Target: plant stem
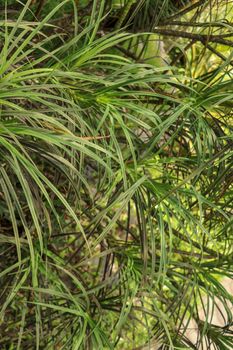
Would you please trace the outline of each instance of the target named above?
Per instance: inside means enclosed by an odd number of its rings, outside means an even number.
[[[132,5],[137,1],[134,0],[129,0],[125,6],[124,8],[123,6],[123,10],[119,19],[117,22],[116,27],[116,29],[120,29],[126,18],[130,10]]]

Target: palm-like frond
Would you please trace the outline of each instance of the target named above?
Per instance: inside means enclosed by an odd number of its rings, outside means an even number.
[[[0,344],[2,349],[129,349],[148,344],[147,348],[172,349],[195,349],[202,348],[230,349],[232,345],[232,294],[224,287],[223,278],[232,281],[232,136],[231,110],[232,85],[231,56],[218,62],[214,68],[199,69],[194,59],[197,53],[189,51],[183,70],[166,65],[158,66],[144,62],[137,63],[129,56],[120,54],[128,44],[137,42],[138,34],[108,31],[104,34],[98,30],[106,24],[103,14],[109,3],[95,1],[88,18],[84,19],[85,28],[81,29],[75,15],[74,35],[66,38],[51,18],[70,2],[67,0],[59,4],[39,22],[30,20],[29,0],[15,21],[6,18],[1,23],[1,35],[4,40],[0,56],[1,64],[0,184],[1,188],[0,236],[2,261],[0,275],[1,287],[1,331],[3,335]],[[162,25],[163,18],[172,18],[171,10],[184,15],[189,12],[179,8],[181,2],[162,1],[155,4],[160,9],[155,24]],[[129,21],[135,28],[142,19],[142,7],[146,14],[153,2],[146,1],[135,4],[135,16],[122,18],[120,26]],[[213,314],[221,308],[221,325],[215,324]],[[81,8],[88,12],[88,4],[81,3]],[[190,334],[190,328],[196,329],[194,338]]]

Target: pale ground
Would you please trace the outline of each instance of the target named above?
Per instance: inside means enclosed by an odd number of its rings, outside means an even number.
[[[220,300],[217,302],[217,306],[211,307],[211,304],[210,307],[210,313],[209,311],[210,316],[208,320],[209,321],[213,324],[217,326],[224,326],[225,324],[224,318],[226,317],[226,312],[222,306],[221,308],[221,302]],[[195,341],[197,338],[197,334],[195,321],[191,321],[189,325],[189,329],[186,333],[187,337],[193,342],[195,343]],[[222,282],[222,284],[228,292],[229,294],[233,296],[233,280],[232,280],[228,278],[224,278]],[[204,311],[200,309],[200,314],[199,312],[200,319],[204,321],[205,319],[205,313]],[[229,304],[229,308],[231,309],[233,315],[233,309],[232,305]],[[205,350],[206,347],[202,347],[202,350]],[[210,348],[214,350],[214,347]],[[212,312],[212,317],[211,315]]]
[[[211,323],[217,326],[224,326],[225,324],[224,317],[226,317],[226,312],[224,312],[224,308],[220,306],[222,305],[220,299],[218,303],[217,301],[217,306],[213,307],[212,308],[209,302],[210,313],[209,311],[210,316],[211,314],[213,315],[209,317],[209,322],[212,318]],[[196,326],[195,321],[191,321],[187,330],[186,333],[187,338],[193,343],[195,344],[198,335]],[[233,280],[232,280],[228,278],[224,278],[222,284],[228,292],[230,294],[233,296]],[[158,349],[158,345],[155,341],[151,346],[146,345],[148,346],[139,347],[134,350],[156,350]],[[199,315],[200,319],[204,321],[205,319],[205,312],[200,307],[200,311]],[[206,350],[206,346],[204,346],[196,350]],[[233,309],[232,305],[228,305],[231,310],[233,315]],[[233,350],[233,349],[228,348],[230,349],[228,350]],[[211,350],[213,349],[214,350],[214,346]],[[207,307],[207,302],[206,305]]]

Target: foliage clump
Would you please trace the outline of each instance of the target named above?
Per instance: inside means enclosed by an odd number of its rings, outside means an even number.
[[[0,95],[0,239],[1,243],[0,282],[1,349],[68,349],[232,349],[232,296],[225,284],[233,279],[232,224],[232,95],[232,4],[227,1],[177,1],[171,0],[109,1],[19,1],[9,1],[1,8]],[[219,324],[214,320],[219,309]]]

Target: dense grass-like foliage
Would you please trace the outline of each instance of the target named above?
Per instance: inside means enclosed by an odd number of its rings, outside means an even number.
[[[232,5],[226,1],[142,1],[50,1],[6,1],[0,12],[1,49],[0,54],[0,199],[0,287],[0,349],[32,349],[63,350],[94,349],[232,349],[233,297],[221,282],[226,278],[232,283],[233,278],[232,193],[232,99],[233,95],[232,72]],[[212,315],[220,308],[221,325],[214,323]],[[190,336],[190,327],[195,327],[195,337]]]

